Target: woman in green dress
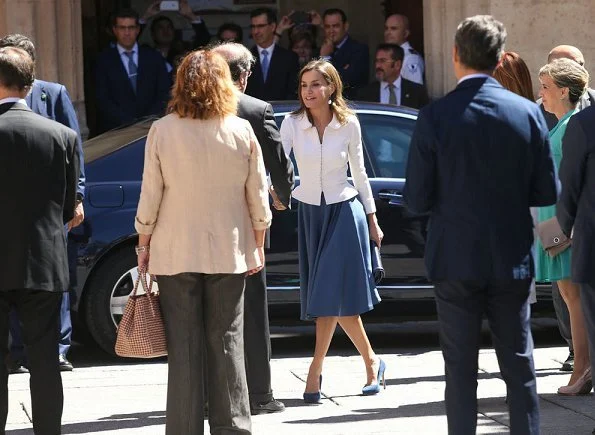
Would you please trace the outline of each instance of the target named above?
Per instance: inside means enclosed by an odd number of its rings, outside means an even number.
[[[589,394],[592,388],[588,342],[580,299],[580,287],[571,281],[571,248],[554,257],[549,257],[538,240],[536,256],[536,280],[542,282],[557,282],[561,294],[569,310],[572,338],[575,356],[574,369],[568,385],[558,388],[558,394],[565,395]],[[577,103],[587,87],[589,79],[589,74],[580,64],[568,59],[557,59],[541,68],[539,73],[540,87],[540,94],[545,110],[555,115],[559,119],[556,125],[549,133],[551,151],[558,169],[562,158],[562,141],[570,117],[577,112]],[[538,222],[543,222],[555,216],[555,206],[541,207],[538,211]]]

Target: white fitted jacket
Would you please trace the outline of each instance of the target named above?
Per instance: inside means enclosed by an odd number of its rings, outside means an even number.
[[[334,115],[324,132],[321,145],[316,128],[312,125],[305,114],[297,116],[291,114],[285,118],[281,126],[281,137],[284,149],[287,155],[293,150],[300,176],[300,185],[294,189],[292,193],[293,197],[302,202],[313,205],[320,205],[321,192],[323,193],[327,204],[338,203],[352,198],[358,195],[367,214],[376,212],[376,208],[370,185],[365,168],[360,124],[355,115],[349,116],[345,124],[341,125]],[[350,168],[355,188],[348,182],[347,175],[348,163]]]

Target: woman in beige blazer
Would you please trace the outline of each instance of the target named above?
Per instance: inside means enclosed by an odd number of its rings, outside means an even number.
[[[264,235],[271,222],[265,170],[260,147],[248,122],[236,117],[236,93],[226,61],[218,54],[206,51],[197,51],[188,55],[179,66],[167,115],[153,124],[148,136],[141,194],[135,225],[139,234],[138,265],[157,277],[168,345],[168,383],[166,433],[172,435],[203,434],[203,382],[208,382],[209,422],[212,431],[250,433],[251,423],[243,353],[243,294],[246,275],[258,272],[264,265]],[[207,380],[203,379],[203,348],[207,355]]]

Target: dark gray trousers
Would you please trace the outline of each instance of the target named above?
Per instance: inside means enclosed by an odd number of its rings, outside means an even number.
[[[250,402],[255,403],[270,402],[273,398],[271,383],[271,370],[270,366],[271,350],[267,295],[265,268],[259,272],[246,278],[246,287],[244,297],[244,343],[246,371]]]
[[[57,354],[60,330],[59,325],[62,292],[37,291],[21,289],[10,291],[0,292],[0,363],[0,434],[4,434],[8,410],[8,371],[4,362],[8,354],[9,312],[13,304],[20,322],[23,341],[28,358],[28,366],[30,373],[30,386],[32,409],[33,431],[39,435],[57,435],[61,433],[61,420],[63,408],[63,389]]]
[[[555,281],[552,285],[552,298],[557,320],[560,333],[563,338],[568,344],[570,350],[573,350],[569,312],[567,306],[562,297],[560,293],[559,288]]]
[[[204,365],[203,352],[206,351],[210,434],[224,435],[252,432],[244,360],[243,325],[243,299],[245,280],[244,274],[217,274],[184,273],[175,275],[157,277],[168,348],[168,385],[166,419],[166,435],[199,435],[204,433]]]
[[[475,435],[477,423],[477,386],[478,356],[481,340],[481,326],[484,313],[488,320],[502,376],[507,385],[511,435],[539,435],[539,411],[533,355],[533,342],[530,326],[529,292],[531,280],[511,280],[494,282],[468,281],[445,281],[436,283],[435,290],[440,332],[440,341],[445,363],[446,386],[445,397],[449,435]]]

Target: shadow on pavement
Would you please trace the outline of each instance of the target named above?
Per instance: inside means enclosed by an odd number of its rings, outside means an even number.
[[[97,421],[73,423],[63,423],[61,427],[62,429],[62,434],[83,434],[110,431],[129,429],[134,429],[165,424],[165,411],[152,411],[150,412],[145,412],[129,414],[118,414],[103,418]],[[6,431],[8,435],[29,435],[33,433],[31,428]]]

